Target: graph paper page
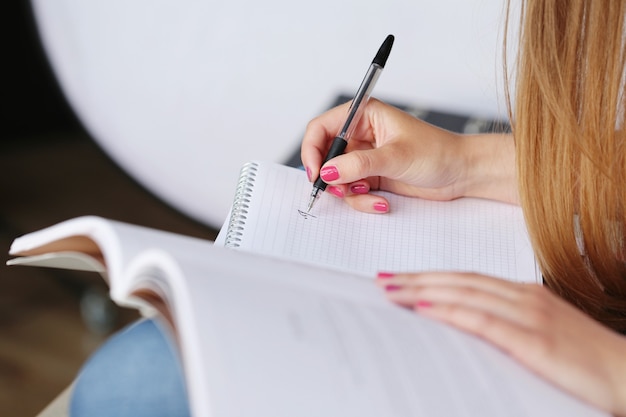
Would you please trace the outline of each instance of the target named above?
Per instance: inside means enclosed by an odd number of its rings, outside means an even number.
[[[379,271],[398,272],[439,271],[457,271],[476,272],[516,281],[541,282],[541,277],[535,261],[520,208],[514,205],[479,199],[460,199],[448,202],[438,202],[383,193],[390,203],[390,212],[386,214],[367,214],[356,211],[339,199],[324,193],[309,214],[305,214],[311,188],[304,171],[272,163],[260,162],[257,166],[245,200],[245,213],[236,215],[235,222],[241,226],[236,241],[226,243],[240,249],[374,276]]]

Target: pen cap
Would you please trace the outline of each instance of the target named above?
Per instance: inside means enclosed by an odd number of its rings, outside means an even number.
[[[372,62],[372,64],[380,65],[383,69],[389,56],[395,39],[394,35],[388,35],[378,51]]]
[[[349,108],[347,120],[338,133],[337,136],[347,141],[351,137],[354,130],[355,130],[373,89],[384,67],[389,56],[395,39],[393,35],[388,35],[380,47],[373,60]]]

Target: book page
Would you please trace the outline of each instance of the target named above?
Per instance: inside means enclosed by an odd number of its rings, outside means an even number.
[[[391,272],[437,270],[478,272],[517,281],[542,282],[540,277],[526,230],[521,209],[514,205],[479,199],[460,199],[448,202],[438,202],[380,192],[390,201],[390,214],[367,214],[356,211],[339,199],[323,193],[310,213],[305,212],[312,186],[303,171],[275,164],[259,163],[251,195],[248,199],[243,229],[236,243],[240,249],[374,276],[379,271]]]
[[[110,287],[110,295],[113,301],[121,305],[137,308],[143,311],[147,308],[146,303],[131,296],[138,285],[133,274],[128,272],[129,267],[143,252],[158,248],[174,256],[180,261],[196,257],[202,259],[206,247],[213,247],[213,242],[206,240],[93,216],[81,216],[64,221],[48,227],[16,238],[12,244],[9,253],[19,257],[7,261],[7,265],[29,265],[94,271],[103,275]]]
[[[511,416],[602,415],[541,380],[492,347],[477,339],[389,303],[371,281],[359,276],[213,247],[202,262],[180,264],[179,282],[168,282],[175,297],[175,319],[179,333],[194,415],[211,416],[345,416]]]

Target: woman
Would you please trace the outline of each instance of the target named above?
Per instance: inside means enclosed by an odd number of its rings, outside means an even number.
[[[522,206],[546,286],[517,284],[469,273],[380,274],[377,281],[392,301],[413,308],[418,312],[480,336],[505,351],[541,376],[584,400],[617,415],[626,415],[626,338],[619,333],[626,331],[626,206],[626,150],[624,144],[625,1],[526,0],[522,5],[520,43],[516,80],[515,108],[512,117],[513,135],[486,135],[464,136],[437,129],[374,99],[370,102],[345,154],[320,166],[330,141],[345,118],[346,105],[335,108],[310,122],[302,145],[302,159],[311,180],[319,174],[331,185],[327,190],[358,210],[378,213],[393,209],[386,200],[368,192],[379,189],[411,196],[442,200],[471,196],[518,203]],[[93,414],[92,387],[113,360],[101,351],[81,373],[73,400],[73,416]],[[135,327],[151,327],[150,336],[138,337],[133,329],[109,345],[135,345],[157,339],[156,345],[167,346],[162,335],[147,321]],[[162,360],[176,364],[172,351]]]
[[[349,152],[326,163],[319,172],[328,182],[331,194],[342,197],[357,210],[373,212],[388,203],[380,197],[365,193],[370,189],[383,189],[403,194],[441,200],[472,196],[521,203],[544,278],[546,287],[515,284],[472,274],[382,274],[379,280],[391,300],[480,336],[504,350],[547,379],[595,405],[617,414],[626,415],[626,339],[617,333],[626,331],[626,158],[624,131],[624,76],[626,53],[624,42],[624,2],[586,1],[576,2],[528,0],[523,5],[521,41],[512,136],[487,136],[461,137],[434,129],[375,101],[368,107],[359,131],[353,135]],[[336,108],[311,122],[303,144],[302,159],[311,177],[316,177],[328,141],[338,129],[346,110]]]

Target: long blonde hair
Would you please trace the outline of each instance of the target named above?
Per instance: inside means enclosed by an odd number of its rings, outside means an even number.
[[[521,202],[537,257],[548,287],[598,320],[618,331],[626,330],[626,196],[625,93],[625,2],[621,0],[521,0],[519,47],[515,72],[515,97],[514,110],[510,112],[517,153],[517,164]],[[507,25],[511,17],[509,4],[507,10]]]

